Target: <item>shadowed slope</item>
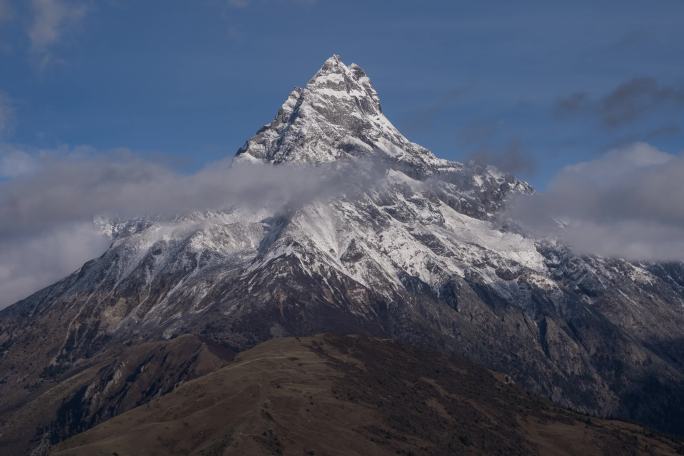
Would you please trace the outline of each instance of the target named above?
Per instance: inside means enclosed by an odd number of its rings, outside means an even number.
[[[591,419],[553,407],[549,403],[524,394],[504,377],[462,360],[406,348],[390,341],[360,337],[317,336],[303,339],[274,339],[239,355],[235,362],[212,373],[183,385],[171,393],[104,423],[59,445],[54,454],[63,456],[94,455],[251,455],[292,454],[296,455],[495,454],[635,454],[676,454],[675,443],[650,433],[637,426],[614,421]]]
[[[45,373],[56,376],[46,385],[42,385],[37,381],[28,389],[26,401],[21,408],[12,408],[10,398],[3,397],[0,401],[0,455],[42,455],[48,446],[92,427],[110,418],[147,402],[153,398],[171,391],[182,382],[213,372],[225,364],[234,355],[193,335],[185,335],[169,341],[146,342],[141,344],[113,346],[107,351],[89,360],[76,370],[62,373]]]

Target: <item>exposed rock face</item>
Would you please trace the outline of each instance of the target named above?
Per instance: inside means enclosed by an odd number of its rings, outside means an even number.
[[[391,157],[406,160],[415,165],[448,165],[446,161],[438,159],[426,149],[411,143],[390,123],[382,113],[378,96],[365,72],[357,65],[346,66],[336,55],[327,60],[305,88],[294,89],[273,120],[261,130],[237,152],[240,159],[269,161],[275,163],[298,161],[313,162],[331,162],[347,156],[361,156],[379,151]]]
[[[2,431],[0,446],[3,454],[27,454],[27,448],[34,448],[37,455],[44,452],[52,445],[68,437],[88,429],[99,423],[147,402],[154,398],[171,391],[185,381],[213,372],[232,359],[232,353],[191,335],[185,335],[169,341],[147,342],[131,346],[113,344],[105,351],[99,353],[73,370],[54,377],[49,372],[42,375],[50,380],[48,389],[36,378],[20,408],[15,410],[5,408],[0,412]]]
[[[5,423],[25,404],[54,385],[92,365],[93,359],[116,344],[166,340],[190,333],[236,352],[275,336],[315,334],[326,331],[376,335],[464,354],[487,367],[508,373],[522,386],[580,411],[632,419],[669,432],[684,433],[684,268],[682,264],[641,264],[595,257],[578,257],[561,246],[505,230],[491,220],[512,192],[530,192],[529,185],[494,169],[444,160],[406,139],[382,114],[378,97],[363,70],[331,57],[304,89],[295,89],[273,120],[239,150],[235,166],[254,161],[273,167],[285,162],[313,166],[328,163],[360,163],[369,159],[383,163],[384,178],[352,195],[337,195],[277,211],[229,210],[186,215],[173,220],[140,220],[109,227],[114,239],[108,251],[67,278],[0,312],[0,385]]]

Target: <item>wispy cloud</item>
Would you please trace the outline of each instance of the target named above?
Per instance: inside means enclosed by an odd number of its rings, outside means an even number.
[[[476,121],[465,125],[458,132],[458,145],[465,150],[465,159],[484,165],[493,165],[503,171],[513,174],[533,175],[537,170],[537,160],[534,153],[527,147],[522,139],[516,136],[502,140],[498,135],[499,125],[494,121]]]
[[[228,5],[234,8],[245,8],[254,4],[257,3],[257,0],[227,0]],[[282,3],[286,3],[297,4],[307,6],[311,6],[317,4],[319,0],[281,0]]]
[[[0,0],[0,23],[5,22],[13,18],[14,15],[14,11],[11,5],[10,0]]]
[[[233,7],[238,8],[244,8],[250,5],[250,0],[228,0],[228,4]]]
[[[0,309],[25,297],[33,292],[62,278],[82,265],[85,261],[98,255],[106,249],[110,240],[91,223],[73,223],[59,226],[49,231],[19,240],[9,241],[0,241]]]
[[[9,133],[12,128],[14,121],[14,109],[12,104],[8,96],[4,92],[0,91],[0,138],[4,136]]]
[[[59,224],[92,220],[95,215],[126,218],[143,216],[164,217],[196,211],[230,208],[236,205],[248,207],[277,209],[299,204],[315,198],[324,198],[340,193],[351,194],[368,185],[360,185],[362,180],[368,183],[375,182],[379,168],[364,164],[365,172],[360,165],[351,170],[351,164],[345,167],[336,166],[272,165],[241,163],[235,166],[229,159],[213,163],[192,175],[179,174],[162,164],[143,160],[126,151],[103,154],[90,153],[87,147],[56,155],[44,152],[37,156],[14,148],[0,155],[0,163],[4,163],[5,174],[14,178],[0,183],[0,238],[19,236],[46,229]]]
[[[31,44],[31,50],[39,66],[44,67],[55,60],[53,50],[68,29],[79,22],[85,16],[86,8],[84,4],[75,0],[31,0],[32,18],[28,33]]]
[[[560,239],[580,253],[592,254],[641,260],[684,260],[684,185],[684,157],[661,151],[645,143],[636,143],[629,146],[610,151],[598,159],[567,167],[552,179],[547,191],[528,196],[522,196],[513,201],[507,214],[535,235]]]
[[[481,144],[467,156],[467,159],[483,165],[492,165],[505,172],[513,174],[533,175],[537,169],[537,162],[532,152],[526,149],[522,141],[518,138],[514,138],[502,145]]]
[[[640,77],[624,81],[608,93],[599,97],[594,97],[586,92],[577,92],[556,101],[554,111],[559,117],[581,115],[587,115],[595,117],[605,128],[615,128],[624,126],[660,109],[669,107],[684,108],[684,87],[665,85],[650,77]]]

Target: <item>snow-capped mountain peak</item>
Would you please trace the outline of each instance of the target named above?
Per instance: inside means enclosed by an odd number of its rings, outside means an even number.
[[[237,160],[270,162],[275,164],[285,162],[323,163],[350,157],[371,157],[403,162],[423,168],[448,166],[448,162],[437,158],[428,150],[411,142],[399,132],[383,114],[378,95],[365,71],[355,63],[347,67],[337,55],[332,55],[322,66],[303,88],[295,88],[281,107],[273,121],[266,125],[237,152]]]
[[[330,166],[344,173],[365,167],[364,158],[380,159],[382,175],[352,192],[324,193],[284,207],[232,207],[170,218],[130,220],[122,223],[98,218],[98,226],[114,239],[109,249],[69,277],[0,312],[0,371],[9,374],[0,380],[0,396],[9,398],[4,385],[19,384],[22,394],[32,394],[32,379],[44,372],[72,372],[94,366],[90,360],[113,344],[177,338],[189,333],[238,350],[274,336],[314,334],[320,332],[371,333],[463,353],[567,405],[594,413],[640,417],[629,413],[641,378],[662,379],[662,405],[684,384],[684,370],[681,366],[684,290],[684,265],[645,265],[593,257],[578,257],[566,248],[518,234],[492,221],[510,194],[532,191],[527,184],[493,168],[444,160],[404,137],[383,114],[377,94],[364,70],[333,55],[304,87],[293,90],[272,122],[265,126],[238,151],[238,162],[319,164],[348,160],[341,166]],[[681,403],[673,402],[672,413],[679,413]],[[349,173],[341,179],[354,182]],[[27,353],[35,361],[25,363]]]

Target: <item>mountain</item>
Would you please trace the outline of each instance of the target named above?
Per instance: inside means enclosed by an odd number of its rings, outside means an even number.
[[[428,150],[407,140],[383,114],[378,96],[364,70],[332,56],[305,86],[292,92],[275,117],[238,151],[233,166],[294,166],[317,173],[333,168],[335,179],[349,181],[339,190],[273,209],[242,207],[113,223],[102,227],[113,237],[110,249],[71,275],[0,312],[0,445],[35,446],[56,442],[121,413],[154,397],[172,391],[176,384],[206,374],[206,369],[195,366],[201,353],[216,367],[239,352],[274,337],[311,335],[325,332],[390,338],[420,347],[463,355],[481,365],[508,375],[521,387],[581,412],[632,420],[665,432],[684,434],[684,263],[652,264],[577,255],[556,242],[537,240],[496,221],[509,196],[533,191],[529,185],[494,168],[439,159]],[[144,380],[139,374],[152,361],[161,367]],[[29,425],[17,425],[17,416],[35,425],[29,438]],[[194,349],[178,348],[187,338]]]
[[[494,374],[462,359],[412,349],[390,341],[358,337],[318,336],[304,339],[278,338],[241,353],[234,362],[212,373],[187,383],[167,394],[62,443],[55,449],[54,456],[203,455],[398,455],[420,454],[433,455],[464,454],[546,455],[675,454],[684,449],[680,444],[626,423],[589,418],[553,407],[550,403],[525,394],[502,375]]]

